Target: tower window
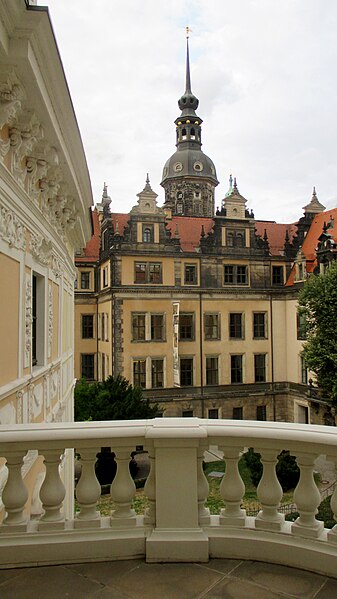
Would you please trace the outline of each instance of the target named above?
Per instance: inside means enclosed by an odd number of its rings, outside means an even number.
[[[185,140],[186,140],[187,137],[186,128],[183,128],[182,131],[182,139]]]
[[[154,239],[154,231],[153,226],[143,226],[143,242],[146,243],[153,243]]]
[[[176,213],[179,214],[183,214],[184,210],[184,206],[182,201],[178,201],[176,204]]]
[[[195,140],[195,130],[196,129],[192,128],[190,134],[191,139],[194,140]]]

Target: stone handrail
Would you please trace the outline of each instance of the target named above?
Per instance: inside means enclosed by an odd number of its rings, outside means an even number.
[[[144,557],[150,562],[175,561],[207,561],[210,556],[261,560],[304,568],[336,577],[337,539],[337,525],[329,532],[315,517],[321,498],[314,480],[314,462],[318,455],[325,454],[327,458],[337,464],[337,436],[334,428],[296,424],[265,422],[167,418],[150,420],[106,422],[62,423],[0,427],[0,455],[6,459],[9,473],[2,498],[6,513],[0,528],[0,564],[4,567],[33,564],[37,565]],[[293,495],[299,516],[295,522],[286,522],[279,508],[283,492],[275,473],[278,454],[285,448],[296,456],[300,471],[300,479]],[[257,492],[261,508],[256,517],[248,516],[241,506],[245,488],[238,469],[238,461],[245,447],[252,447],[261,454],[263,473]],[[205,505],[208,494],[208,483],[202,468],[204,452],[214,445],[223,453],[227,468],[219,489],[225,506],[217,515],[211,515]],[[46,473],[39,494],[43,510],[41,517],[28,517],[26,505],[28,493],[22,474],[23,460],[28,450],[36,450],[43,457]],[[95,473],[96,454],[102,446],[111,448],[116,456],[117,472],[110,489],[115,508],[109,517],[102,517],[97,510],[100,488]],[[151,469],[144,489],[150,505],[142,516],[137,516],[131,506],[136,490],[129,471],[130,453],[142,444],[149,454]],[[80,512],[66,519],[63,505],[74,489],[65,488],[62,475],[63,455],[73,448],[81,455],[82,474],[75,491]],[[336,519],[337,513],[337,490],[330,501]]]

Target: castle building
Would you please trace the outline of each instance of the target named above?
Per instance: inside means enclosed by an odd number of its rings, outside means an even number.
[[[253,211],[239,190],[237,180],[230,175],[228,191],[218,210],[214,211],[214,190],[218,183],[214,164],[201,149],[201,119],[197,116],[198,100],[191,90],[189,55],[187,44],[186,89],[178,103],[182,114],[176,119],[176,151],[164,165],[162,183],[165,194],[163,206],[159,206],[148,177],[135,205],[128,214],[113,213],[105,184],[101,201],[93,212],[94,234],[82,253],[75,257],[78,274],[75,296],[75,375],[90,380],[100,380],[120,373],[134,384],[142,387],[146,396],[158,402],[163,416],[176,416],[312,422],[322,421],[322,414],[308,394],[308,372],[301,356],[302,342],[301,328],[297,316],[297,293],[307,275],[335,257],[336,232],[334,225],[335,210],[326,213],[314,190],[311,200],[304,208],[304,215],[295,223],[283,224],[255,219]]]
[[[73,420],[74,356],[74,251],[88,242],[92,235],[91,218],[92,193],[84,151],[67,84],[47,8],[22,0],[12,0],[0,6],[1,31],[0,36],[0,269],[1,277],[0,320],[0,424],[4,426],[15,424],[32,424],[44,422],[68,422]],[[10,465],[21,468],[28,493],[26,510],[36,514],[42,510],[38,494],[44,476],[42,456],[33,451],[18,451]],[[67,453],[62,463],[62,479],[71,486],[73,479],[73,456]],[[0,514],[2,509],[1,494],[8,472],[1,457],[0,464]],[[66,513],[72,514],[71,494]]]

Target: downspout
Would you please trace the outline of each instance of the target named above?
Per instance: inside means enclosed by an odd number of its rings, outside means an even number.
[[[273,324],[273,312],[272,297],[272,293],[270,293],[270,326],[271,348],[271,376],[272,390],[273,412],[273,420],[276,421],[276,403],[275,399],[274,376],[274,347]]]
[[[203,333],[202,324],[202,290],[199,293],[199,340],[200,362],[200,384],[201,406],[201,417],[204,418],[204,388],[203,365],[203,338],[202,331]]]

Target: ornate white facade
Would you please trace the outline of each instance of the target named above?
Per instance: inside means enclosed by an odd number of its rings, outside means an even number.
[[[27,6],[25,0],[13,0],[9,3],[0,0],[0,17],[3,24],[0,34],[0,267],[1,283],[0,308],[0,424],[30,423],[72,420],[73,402],[73,293],[75,273],[73,258],[75,249],[84,246],[92,233],[89,211],[92,201],[90,181],[84,152],[66,81],[47,10],[41,7]]]

